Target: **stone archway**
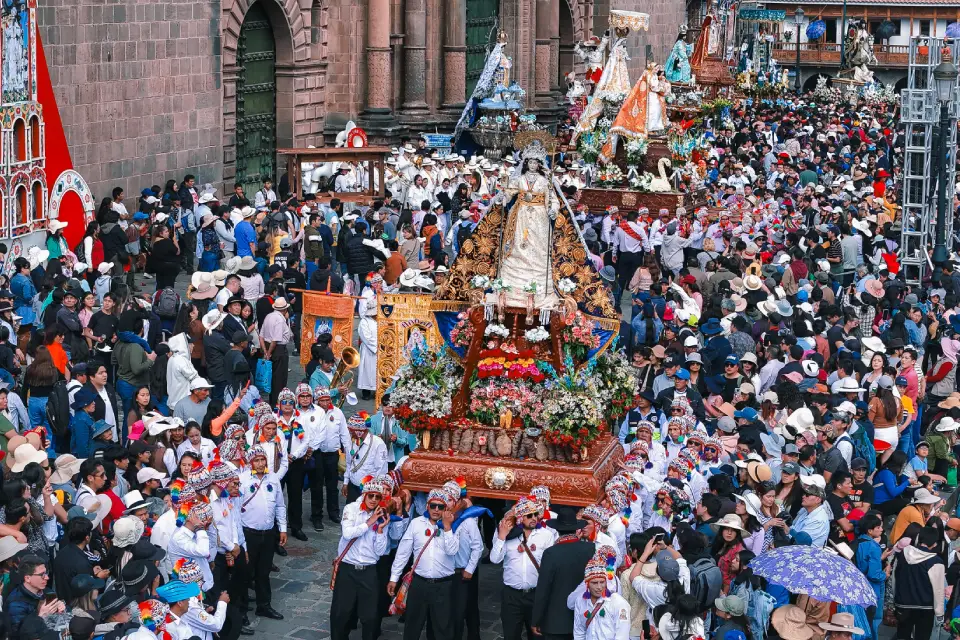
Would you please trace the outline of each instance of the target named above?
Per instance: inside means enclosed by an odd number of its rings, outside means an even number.
[[[573,18],[570,5],[568,0],[559,0],[559,59],[557,84],[562,88],[566,87],[565,75],[575,69],[577,57],[574,51],[577,41],[575,35]]]
[[[244,22],[252,6],[257,5],[266,17],[273,36],[275,62],[274,79],[276,97],[275,148],[294,147],[295,112],[294,107],[294,81],[296,65],[310,59],[311,40],[309,36],[310,12],[303,13],[297,0],[222,0],[222,9],[223,127],[224,183],[231,187],[237,177],[237,104],[238,82],[241,71],[239,56],[239,47]]]

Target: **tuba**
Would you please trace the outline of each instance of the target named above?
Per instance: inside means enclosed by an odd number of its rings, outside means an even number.
[[[340,359],[330,383],[331,390],[345,384],[349,387],[353,382],[354,374],[348,371],[359,367],[360,359],[360,355],[357,349],[351,346],[346,346],[342,351]],[[346,394],[341,394],[337,407],[341,407],[346,399]]]

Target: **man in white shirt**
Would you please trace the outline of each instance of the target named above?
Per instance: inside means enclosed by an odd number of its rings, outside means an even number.
[[[401,539],[391,570],[391,574],[387,589],[391,597],[396,596],[397,584],[411,556],[415,563],[412,580],[407,595],[406,621],[404,627],[403,640],[419,640],[429,615],[435,639],[452,638],[452,621],[451,582],[454,578],[455,562],[460,543],[459,533],[453,531],[452,525],[455,518],[452,510],[447,508],[448,493],[441,489],[432,489],[427,496],[427,515],[413,519]]]
[[[277,201],[277,196],[272,187],[272,180],[268,178],[264,180],[262,188],[256,193],[254,206],[257,211],[269,211],[271,203]]]
[[[361,639],[366,640],[375,640],[379,626],[378,604],[380,592],[377,578],[376,565],[389,548],[387,530],[390,523],[389,515],[379,504],[390,490],[383,478],[376,478],[364,484],[361,501],[347,503],[345,507],[341,524],[342,531],[334,564],[333,596],[330,608],[331,638],[345,638],[349,636],[354,617],[358,618],[362,627]]]
[[[388,459],[386,446],[382,439],[369,433],[369,425],[366,418],[361,413],[355,413],[347,422],[347,426],[351,440],[350,445],[346,452],[346,468],[342,491],[342,495],[351,503],[361,496],[360,484],[364,477],[381,475],[388,473]]]
[[[575,598],[573,640],[628,640],[630,636],[631,607],[619,593],[608,593],[606,559],[598,554],[587,563],[584,572],[584,576],[587,592]]]
[[[323,531],[324,527],[322,521],[324,495],[322,490],[325,485],[328,518],[335,524],[340,524],[338,482],[339,451],[349,452],[351,445],[351,438],[343,412],[333,404],[330,390],[325,387],[317,387],[314,392],[317,408],[303,418],[312,433],[311,446],[317,459],[317,465],[314,478],[311,483],[311,519],[315,531]]]
[[[612,259],[616,266],[619,285],[616,289],[615,296],[617,308],[619,308],[622,294],[629,284],[638,267],[642,265],[644,247],[649,241],[642,224],[637,221],[639,213],[632,211],[627,214],[626,221],[614,230],[612,248]]]
[[[548,527],[536,528],[545,511],[538,500],[522,497],[513,508],[499,523],[497,535],[494,539],[490,554],[490,561],[494,564],[503,564],[503,579],[505,587],[501,593],[501,617],[504,640],[520,640],[524,627],[529,628],[532,624],[534,594],[539,577],[540,563],[544,551],[555,543],[558,536],[556,531]],[[519,525],[521,534],[507,542],[507,536]]]
[[[211,543],[211,535],[207,529],[214,524],[213,513],[210,505],[202,502],[196,502],[191,508],[186,522],[175,530],[166,549],[172,565],[181,559],[193,560],[201,569],[203,576],[202,587],[206,592],[214,588],[214,580],[211,568],[211,563],[216,557],[217,549],[215,540]]]
[[[246,459],[249,466],[240,473],[241,520],[249,559],[250,576],[255,587],[257,604],[256,615],[282,621],[283,616],[272,607],[272,591],[270,583],[270,574],[278,537],[280,546],[285,546],[287,541],[287,529],[286,510],[279,478],[267,470],[267,456],[261,444],[254,444],[247,452]]]
[[[453,638],[462,638],[465,624],[467,628],[467,638],[479,638],[479,580],[477,571],[484,546],[476,517],[463,519],[457,530],[460,539],[459,548],[455,560],[455,574],[453,580],[452,598],[453,604]],[[457,481],[452,480],[445,483],[443,489],[450,495],[446,507],[458,515],[471,504]]]
[[[216,542],[215,577],[216,583],[214,593],[225,591],[232,597],[228,607],[228,619],[232,623],[227,627],[240,626],[242,635],[254,635],[246,615],[248,591],[248,567],[246,559],[246,543],[240,518],[241,508],[239,476],[237,469],[233,464],[222,460],[214,460],[208,468],[211,482],[210,501],[217,538]]]

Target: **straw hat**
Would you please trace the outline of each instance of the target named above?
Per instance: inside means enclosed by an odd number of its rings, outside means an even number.
[[[727,514],[715,523],[711,523],[711,527],[719,532],[719,529],[724,528],[733,529],[739,531],[742,535],[746,532],[741,523],[740,517],[735,514]]]

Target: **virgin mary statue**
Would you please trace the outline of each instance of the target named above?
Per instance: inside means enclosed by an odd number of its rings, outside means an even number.
[[[464,242],[445,283],[438,288],[434,297],[441,301],[470,302],[474,276],[483,276],[500,281],[507,290],[507,305],[517,307],[525,307],[530,292],[534,293],[534,306],[539,309],[561,307],[561,297],[569,296],[586,312],[594,316],[611,319],[617,318],[609,293],[588,258],[585,244],[566,207],[562,208],[546,167],[546,150],[540,140],[535,140],[521,151],[522,170],[494,201],[469,238]],[[557,286],[561,280],[565,281],[562,287]]]

